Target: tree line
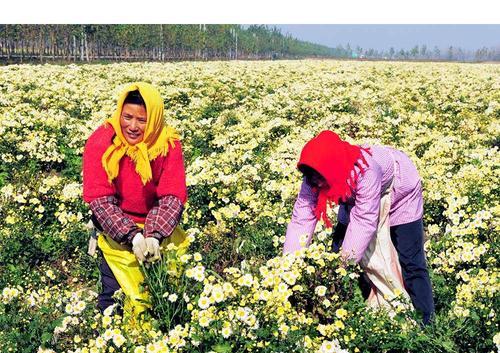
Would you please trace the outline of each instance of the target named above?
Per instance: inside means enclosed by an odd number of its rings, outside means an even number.
[[[155,60],[159,61],[174,60],[251,59],[269,59],[314,56],[330,56],[332,51],[329,47],[298,40],[289,35],[283,35],[278,28],[261,25],[252,25],[248,26],[224,24],[198,24],[188,25],[156,24],[134,25],[125,24],[109,25],[65,25],[61,24],[35,25],[20,25],[0,25],[0,58],[4,61],[11,62],[36,61],[43,62],[53,60],[78,62],[128,60]]]
[[[436,46],[430,48],[424,44],[422,45],[416,45],[412,48],[408,50],[402,49],[397,50],[392,47],[388,50],[384,51],[379,51],[372,49],[364,49],[357,47],[353,51],[347,44],[347,50],[352,57],[367,58],[398,60],[435,60],[454,61],[471,62],[494,61],[500,61],[500,46],[488,48],[484,47],[474,50],[465,50],[459,47],[450,46],[445,48],[440,48]]]
[[[385,51],[340,45],[334,48],[299,40],[288,34],[282,34],[279,28],[262,25],[252,25],[248,26],[225,24],[156,24],[74,25],[55,24],[25,25],[21,24],[11,25],[0,25],[0,62],[6,63],[19,62],[45,62],[50,61],[73,62],[140,60],[158,61],[187,60],[281,59],[286,58],[325,57],[356,59],[393,60],[436,60],[459,61],[500,61],[500,47],[492,48],[481,48],[473,51],[451,46],[447,48],[429,48],[425,45],[417,45],[408,50],[391,48]]]

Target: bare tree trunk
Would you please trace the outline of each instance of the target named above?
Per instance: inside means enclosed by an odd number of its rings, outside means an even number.
[[[7,25],[5,25],[4,30],[4,34],[3,38],[0,42],[0,52],[3,57],[4,54],[5,43],[6,37],[6,29]]]
[[[87,39],[87,35],[85,32],[84,37],[84,43],[85,51],[86,61],[89,62],[89,57],[88,46]]]
[[[52,32],[51,37],[51,41],[50,46],[52,54],[52,59],[54,62],[56,55],[56,44],[54,32]]]
[[[44,39],[42,31],[40,31],[40,35],[39,50],[39,56],[40,62],[43,62],[44,43]]]
[[[65,54],[67,62],[71,61],[71,45],[70,41],[71,41],[69,37],[67,35],[66,37],[65,50],[66,56]]]
[[[160,24],[160,39],[161,43],[160,49],[161,47],[160,56],[160,60],[163,61],[164,61],[165,57],[164,52],[164,43],[163,30],[163,26],[164,25]]]
[[[73,35],[73,61],[77,62],[76,61],[76,55],[77,51],[76,44],[76,37],[77,36]]]
[[[49,40],[48,36],[44,38],[44,58],[45,56],[48,60],[50,56],[50,49]]]
[[[83,62],[84,60],[84,43],[83,32],[82,35],[80,39],[80,61]]]

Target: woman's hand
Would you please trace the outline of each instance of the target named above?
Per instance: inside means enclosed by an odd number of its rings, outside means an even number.
[[[132,248],[133,252],[137,259],[140,263],[146,261],[146,257],[148,256],[148,245],[142,233],[138,232],[134,237],[132,241]]]
[[[148,256],[147,254],[147,259],[149,262],[153,262],[159,259],[160,257],[160,244],[159,240],[153,237],[147,237],[145,239],[147,246]]]

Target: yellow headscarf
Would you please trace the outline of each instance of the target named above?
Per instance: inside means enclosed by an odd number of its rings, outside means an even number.
[[[148,83],[142,82],[137,82],[131,84],[121,93],[116,110],[110,119],[106,120],[106,124],[110,124],[113,128],[116,135],[113,140],[113,144],[104,152],[102,159],[102,164],[108,176],[109,183],[111,182],[118,176],[119,170],[119,162],[124,155],[128,156],[134,161],[136,168],[136,172],[140,175],[143,185],[152,179],[152,173],[150,162],[160,155],[165,156],[169,149],[169,145],[174,146],[174,142],[180,139],[180,135],[171,127],[164,124],[163,115],[164,108],[163,101],[157,89]],[[147,119],[143,140],[135,145],[129,145],[121,131],[120,120],[123,104],[129,92],[136,90],[139,91],[146,105]]]

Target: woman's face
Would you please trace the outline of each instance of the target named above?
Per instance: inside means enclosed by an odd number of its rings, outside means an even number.
[[[147,114],[145,106],[136,104],[127,103],[123,106],[120,118],[120,122],[121,130],[127,142],[131,145],[135,145],[143,140],[147,121]]]
[[[320,189],[329,187],[327,182],[325,178],[322,177],[322,175],[314,171],[312,172],[306,176],[306,181],[311,187]]]

